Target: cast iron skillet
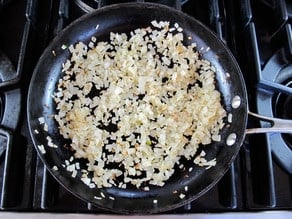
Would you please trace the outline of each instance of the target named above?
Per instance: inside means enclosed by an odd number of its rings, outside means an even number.
[[[128,3],[105,7],[84,16],[75,21],[56,37],[42,55],[34,71],[29,90],[27,111],[30,131],[34,144],[40,157],[53,176],[66,188],[76,196],[103,209],[121,213],[155,213],[174,209],[196,199],[208,191],[211,187],[215,185],[228,169],[237,155],[245,136],[248,113],[246,87],[241,72],[233,56],[224,44],[206,27],[198,21],[191,17],[178,11],[165,6],[147,3]],[[88,43],[93,35],[99,41],[108,40],[110,32],[128,32],[136,28],[147,27],[152,20],[163,21],[169,21],[172,25],[177,22],[184,30],[185,44],[193,42],[197,43],[197,48],[211,48],[202,54],[203,58],[210,61],[216,68],[217,89],[222,93],[222,103],[227,112],[233,115],[232,123],[226,125],[222,131],[222,141],[213,143],[204,149],[207,154],[207,159],[217,158],[217,165],[207,170],[190,162],[186,162],[184,170],[177,169],[175,173],[166,183],[164,187],[150,187],[150,191],[133,188],[122,189],[117,187],[97,189],[91,189],[80,180],[80,173],[76,178],[72,178],[70,173],[61,165],[73,154],[64,147],[64,139],[58,134],[58,127],[52,116],[56,112],[54,103],[51,96],[55,89],[59,79],[62,75],[61,71],[62,65],[70,56],[69,51],[61,49],[62,45],[70,45],[80,41]],[[47,135],[60,147],[54,149],[47,146]],[[38,121],[39,117],[44,117],[49,129],[47,133]],[[240,100],[238,106],[232,108],[233,98]],[[44,145],[46,153],[42,154],[37,146]],[[54,170],[54,166],[58,166],[58,170]],[[181,199],[182,192],[185,196]],[[192,40],[187,39],[190,35]],[[189,167],[193,169],[190,173]],[[39,131],[38,135],[35,130]],[[185,191],[186,185],[188,189]]]

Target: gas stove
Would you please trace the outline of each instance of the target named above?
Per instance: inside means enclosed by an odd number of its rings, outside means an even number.
[[[55,36],[65,27],[79,17],[96,9],[115,3],[121,3],[130,1],[90,0],[44,0],[40,1],[34,0],[21,1],[13,0],[1,0],[0,5],[0,167],[0,212],[31,212],[107,214],[111,213],[83,201],[74,196],[55,181],[36,154],[28,129],[26,114],[26,102],[28,89],[33,70],[41,54]],[[287,0],[244,0],[240,1],[224,0],[199,0],[195,1],[167,0],[152,0],[144,2],[153,2],[173,7],[186,13],[202,22],[217,34],[230,49],[239,63],[247,86],[249,102],[249,109],[262,115],[288,119],[292,119],[292,32],[291,28],[292,20],[292,3]],[[241,212],[292,210],[292,137],[288,134],[260,134],[247,136],[239,154],[229,170],[216,186],[198,199],[182,207],[166,212],[170,214]],[[266,126],[264,122],[259,122],[250,120],[248,126]],[[143,2],[138,0],[130,2]]]

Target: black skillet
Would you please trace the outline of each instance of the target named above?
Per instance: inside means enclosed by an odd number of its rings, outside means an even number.
[[[245,136],[248,115],[247,98],[244,80],[235,59],[225,45],[206,27],[194,18],[168,7],[155,4],[143,3],[130,3],[105,7],[84,16],[72,23],[61,33],[52,42],[42,55],[35,69],[29,89],[28,100],[28,120],[32,139],[40,157],[53,176],[66,188],[75,195],[85,201],[104,209],[121,213],[155,213],[174,209],[196,199],[208,191],[211,187],[215,185],[228,169],[237,155]],[[164,187],[150,187],[150,191],[132,188],[122,189],[117,187],[97,189],[91,189],[82,182],[79,177],[72,178],[71,173],[67,172],[63,166],[65,160],[69,160],[72,152],[64,147],[64,140],[58,133],[58,127],[51,115],[55,113],[55,105],[51,96],[55,89],[58,80],[62,75],[61,71],[62,65],[70,56],[69,51],[61,49],[62,45],[71,45],[80,41],[88,43],[91,37],[95,36],[99,42],[108,40],[110,32],[128,32],[136,28],[147,27],[152,20],[163,21],[169,21],[172,25],[177,22],[184,30],[185,44],[196,42],[198,49],[203,48],[209,51],[201,53],[203,58],[210,61],[216,68],[217,87],[222,94],[222,102],[227,112],[233,115],[232,122],[225,126],[222,132],[222,140],[211,144],[204,148],[207,154],[207,159],[217,158],[217,165],[207,170],[192,163],[186,163],[186,169],[177,169],[174,175],[166,183]],[[59,147],[55,149],[48,147],[46,138],[48,134]],[[37,118],[44,117],[49,129],[47,133]],[[46,153],[42,154],[38,145],[44,145]],[[58,170],[54,170],[54,166],[58,166]],[[191,166],[193,171],[188,171]],[[191,40],[187,39],[190,35]]]

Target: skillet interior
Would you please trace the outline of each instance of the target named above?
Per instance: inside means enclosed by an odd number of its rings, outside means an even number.
[[[33,141],[39,155],[52,175],[66,188],[75,195],[88,202],[108,210],[121,213],[155,213],[172,209],[180,206],[199,197],[211,188],[225,173],[236,156],[244,139],[247,117],[247,97],[244,82],[239,68],[234,58],[225,45],[206,27],[198,21],[178,11],[161,5],[145,3],[129,3],[105,7],[84,16],[75,21],[56,37],[42,55],[35,69],[29,90],[27,110],[30,130]],[[147,27],[152,20],[176,22],[184,29],[185,36],[193,37],[185,43],[195,42],[198,48],[210,48],[208,52],[203,53],[203,58],[209,60],[216,68],[217,87],[222,94],[222,102],[227,112],[233,114],[233,122],[222,130],[222,141],[214,143],[203,149],[207,152],[207,159],[217,158],[217,165],[208,170],[189,163],[186,167],[192,167],[193,171],[189,173],[188,169],[176,171],[173,177],[162,187],[151,187],[150,191],[143,191],[139,189],[121,189],[116,187],[99,189],[91,189],[82,182],[79,177],[73,178],[62,166],[64,160],[68,160],[72,153],[63,147],[65,141],[58,133],[57,123],[50,116],[55,113],[55,105],[51,96],[61,75],[61,66],[70,56],[69,51],[61,49],[62,45],[70,45],[80,41],[87,43],[93,35],[100,41],[108,40],[110,32],[128,32],[136,28]],[[236,133],[237,137],[235,144],[231,146],[226,146],[226,140],[230,133]],[[232,98],[237,95],[241,98],[241,105],[236,109],[231,108]],[[46,147],[48,134],[58,146],[57,150]],[[38,117],[44,117],[49,127],[49,132],[43,131],[43,126],[38,122]],[[46,154],[41,154],[38,145],[44,145],[46,149]],[[101,196],[101,192],[106,196],[99,201],[93,196]],[[182,200],[179,196],[182,192],[187,196]],[[52,171],[53,166],[57,166],[59,171]],[[188,185],[188,193],[183,189]],[[40,134],[36,134],[34,130],[38,130]],[[152,202],[157,199],[157,203]],[[177,193],[173,194],[176,189]]]

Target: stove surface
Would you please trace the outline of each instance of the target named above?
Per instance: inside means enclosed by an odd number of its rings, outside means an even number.
[[[65,27],[80,16],[93,10],[113,3],[129,1],[89,0],[77,0],[73,1],[65,0],[45,0],[41,1],[33,0],[22,1],[14,0],[0,1],[0,166],[0,212],[33,212],[106,214],[110,213],[79,199],[59,185],[46,169],[37,155],[29,134],[26,115],[26,102],[28,89],[33,70],[41,54],[52,39]],[[292,3],[287,0],[257,0],[253,1],[211,0],[184,1],[176,0],[152,0],[151,2],[168,5],[184,12],[192,16],[202,22],[212,30],[226,43],[239,63],[248,89],[249,105],[250,110],[263,115],[291,119],[292,72],[290,68],[292,63],[291,24]],[[216,186],[198,199],[184,206],[165,213],[170,214],[241,212],[292,210],[292,144],[291,135],[283,134],[260,134],[247,136],[239,154],[229,170]],[[248,127],[260,126],[265,127],[266,123],[249,120]]]

